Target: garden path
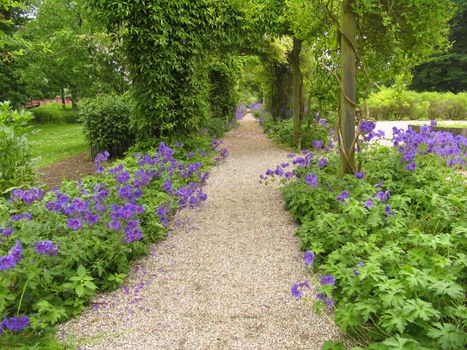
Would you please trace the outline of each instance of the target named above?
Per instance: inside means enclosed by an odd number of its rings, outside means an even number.
[[[340,338],[340,333],[326,315],[317,316],[310,309],[310,305],[293,298],[290,292],[291,283],[307,279],[298,239],[294,235],[296,227],[286,210],[280,194],[274,186],[266,186],[258,182],[260,172],[285,160],[287,152],[272,144],[262,132],[258,124],[250,114],[240,122],[240,127],[228,133],[224,140],[230,154],[228,159],[213,169],[205,190],[209,197],[203,208],[181,211],[174,227],[165,241],[154,246],[149,256],[136,263],[124,287],[115,292],[97,296],[92,307],[85,311],[79,320],[72,321],[61,327],[61,337],[85,349],[313,349],[319,349],[324,340]]]

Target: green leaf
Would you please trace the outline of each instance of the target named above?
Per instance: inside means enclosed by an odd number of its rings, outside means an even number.
[[[434,326],[428,330],[427,335],[432,338],[437,340],[439,344],[443,350],[449,350],[460,349],[464,348],[467,343],[467,335],[463,330],[458,328],[452,324],[448,323],[434,323]]]
[[[83,277],[86,276],[86,270],[84,266],[82,265],[80,265],[77,270],[78,275],[79,277]]]
[[[83,296],[85,292],[85,288],[81,285],[79,285],[75,287],[75,291],[78,296],[78,297],[82,297]]]

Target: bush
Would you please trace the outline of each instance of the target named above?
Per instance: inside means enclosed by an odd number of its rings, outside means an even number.
[[[313,296],[315,309],[335,308],[335,322],[360,345],[357,349],[462,349],[467,341],[464,328],[467,317],[464,304],[466,267],[464,254],[467,230],[465,216],[467,199],[465,177],[457,171],[458,164],[466,163],[461,149],[467,140],[444,133],[432,133],[425,126],[421,133],[399,131],[396,137],[400,147],[376,146],[360,154],[364,171],[343,177],[338,177],[339,155],[328,153],[316,153],[302,166],[293,170],[295,179],[282,189],[288,209],[301,225],[298,232],[303,249],[308,251],[305,257],[312,270],[323,275],[320,289]],[[298,298],[306,288],[306,284],[296,283],[292,291]],[[327,161],[320,165],[322,158]]]
[[[107,150],[115,157],[121,156],[135,141],[134,135],[130,127],[130,116],[133,110],[131,100],[128,95],[117,96],[115,95],[107,95],[89,99],[84,99],[79,102],[79,118],[83,123],[85,136],[90,145],[91,153],[93,157],[99,152]]]
[[[467,119],[467,93],[461,93],[457,94],[449,93],[425,92],[419,93],[412,91],[404,91],[400,92],[394,89],[386,88],[378,92],[371,95],[368,100],[368,104],[371,118],[377,120],[400,120],[404,119],[411,120],[428,120],[433,119],[456,120],[463,120]]]
[[[79,122],[78,116],[78,112],[71,109],[71,106],[67,105],[64,109],[62,104],[54,103],[50,103],[30,110],[34,117],[33,122],[40,124],[54,124],[75,123]]]
[[[149,152],[145,155],[135,154],[109,169],[102,167],[108,155],[99,154],[96,160],[98,175],[85,178],[81,181],[64,183],[60,189],[47,192],[34,188],[26,191],[18,190],[13,192],[9,201],[0,201],[0,233],[2,240],[0,247],[0,314],[4,317],[0,323],[0,347],[8,348],[22,328],[26,329],[20,335],[25,339],[49,330],[55,324],[71,316],[78,314],[91,299],[96,290],[113,290],[124,280],[129,271],[129,261],[148,252],[151,243],[164,237],[176,212],[184,208],[194,206],[207,199],[201,188],[207,178],[206,167],[212,163],[208,153],[219,148],[219,142],[213,141],[209,149],[187,153],[178,145],[171,148],[161,143],[158,149]],[[16,321],[18,327],[14,328],[5,320]],[[18,323],[17,315],[23,318]]]
[[[27,126],[28,122],[33,118],[30,113],[23,111],[18,112],[11,109],[8,102],[4,102],[0,104],[0,194],[5,194],[12,187],[20,187],[32,180],[32,172],[30,162],[31,158],[30,153],[30,147],[26,136]]]
[[[263,126],[266,133],[276,142],[290,148],[293,148],[293,123],[292,119],[274,120],[270,114],[263,110],[261,111],[255,112],[255,116],[260,119],[260,121]],[[303,149],[311,148],[313,140],[323,140],[326,144],[329,140],[329,133],[331,132],[333,124],[332,122],[309,114],[305,114],[301,127],[301,135],[302,139],[301,144]],[[329,119],[333,119],[331,115]]]

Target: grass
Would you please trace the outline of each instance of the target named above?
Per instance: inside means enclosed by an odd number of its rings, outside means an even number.
[[[33,160],[33,167],[41,167],[55,163],[88,150],[88,145],[83,134],[82,125],[78,124],[46,124],[44,125],[34,125],[30,133],[29,138]]]

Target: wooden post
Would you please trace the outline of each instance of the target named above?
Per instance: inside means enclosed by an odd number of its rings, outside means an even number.
[[[293,122],[293,146],[299,149],[301,148],[301,125],[303,117],[303,81],[302,74],[300,68],[300,56],[302,40],[293,37],[293,48],[291,56],[292,74],[292,100]]]
[[[356,47],[356,33],[357,27],[356,16],[352,9],[353,0],[344,0],[342,5],[341,14],[341,71],[342,87],[340,97],[341,103],[340,130],[342,138],[341,150],[342,170],[342,174],[352,174],[355,168],[354,144],[355,134],[355,123],[356,83],[357,70],[355,49]]]

